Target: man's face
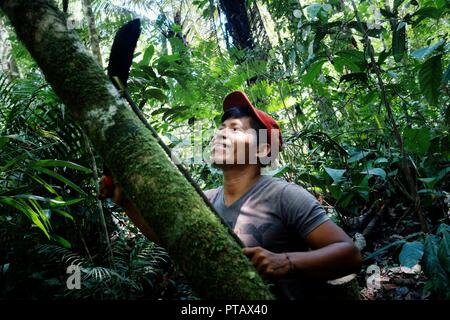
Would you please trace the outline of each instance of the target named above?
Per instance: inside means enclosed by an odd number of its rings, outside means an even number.
[[[251,127],[251,118],[247,116],[239,118],[230,118],[222,123],[212,140],[211,159],[213,164],[220,166],[225,165],[248,164],[256,164],[256,158],[257,150],[256,146],[257,140],[257,131]]]

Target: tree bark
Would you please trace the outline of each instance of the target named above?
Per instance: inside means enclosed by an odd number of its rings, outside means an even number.
[[[252,37],[250,24],[246,9],[246,0],[220,0],[220,5],[226,16],[228,24],[228,29],[232,37],[234,45],[240,49],[250,49],[254,47],[254,43]]]
[[[15,59],[12,53],[12,47],[11,43],[8,38],[9,33],[7,27],[0,17],[0,44],[1,42],[0,49],[0,70],[4,72],[10,80],[13,80],[20,77],[19,70]]]
[[[53,88],[88,135],[96,149],[113,173],[114,178],[121,184],[149,225],[156,231],[160,244],[166,248],[171,256],[181,269],[199,296],[210,299],[272,299],[272,295],[247,258],[243,255],[242,250],[218,219],[210,210],[195,190],[180,173],[156,141],[113,86],[99,65],[82,45],[74,31],[68,30],[65,18],[52,0],[0,0],[0,7],[9,17],[19,37],[25,44]]]
[[[89,0],[83,0],[82,2],[83,12],[88,24],[90,44],[91,50],[99,63],[102,67],[102,58],[100,49],[98,33],[96,28],[94,16],[91,5],[91,1]]]

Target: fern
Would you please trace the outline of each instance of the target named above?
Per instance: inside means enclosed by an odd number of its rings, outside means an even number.
[[[64,270],[71,264],[80,266],[81,276],[81,290],[69,290],[61,287],[61,292],[58,297],[78,299],[136,299],[150,297],[156,293],[158,279],[164,274],[164,265],[169,262],[169,257],[166,252],[155,244],[143,237],[137,238],[132,249],[127,244],[123,237],[117,237],[112,243],[114,261],[113,266],[109,267],[102,265],[95,265],[85,257],[75,253],[65,248],[55,245],[39,245],[36,250],[47,262],[53,265],[61,265]]]

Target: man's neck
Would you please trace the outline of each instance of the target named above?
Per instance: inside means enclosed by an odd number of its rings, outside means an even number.
[[[223,168],[224,180],[224,200],[226,205],[230,205],[240,198],[243,195],[256,183],[261,176],[260,168],[257,166],[250,165],[248,166],[239,166],[233,167]]]

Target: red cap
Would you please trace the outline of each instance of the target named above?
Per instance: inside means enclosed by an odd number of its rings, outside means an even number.
[[[250,101],[245,93],[241,91],[234,91],[226,96],[223,102],[223,108],[224,112],[229,109],[234,107],[249,108],[254,114],[257,119],[267,128],[268,132],[268,141],[271,145],[271,129],[278,129],[279,147],[280,151],[281,150],[283,143],[280,127],[276,121],[266,113],[257,109],[253,105]]]

